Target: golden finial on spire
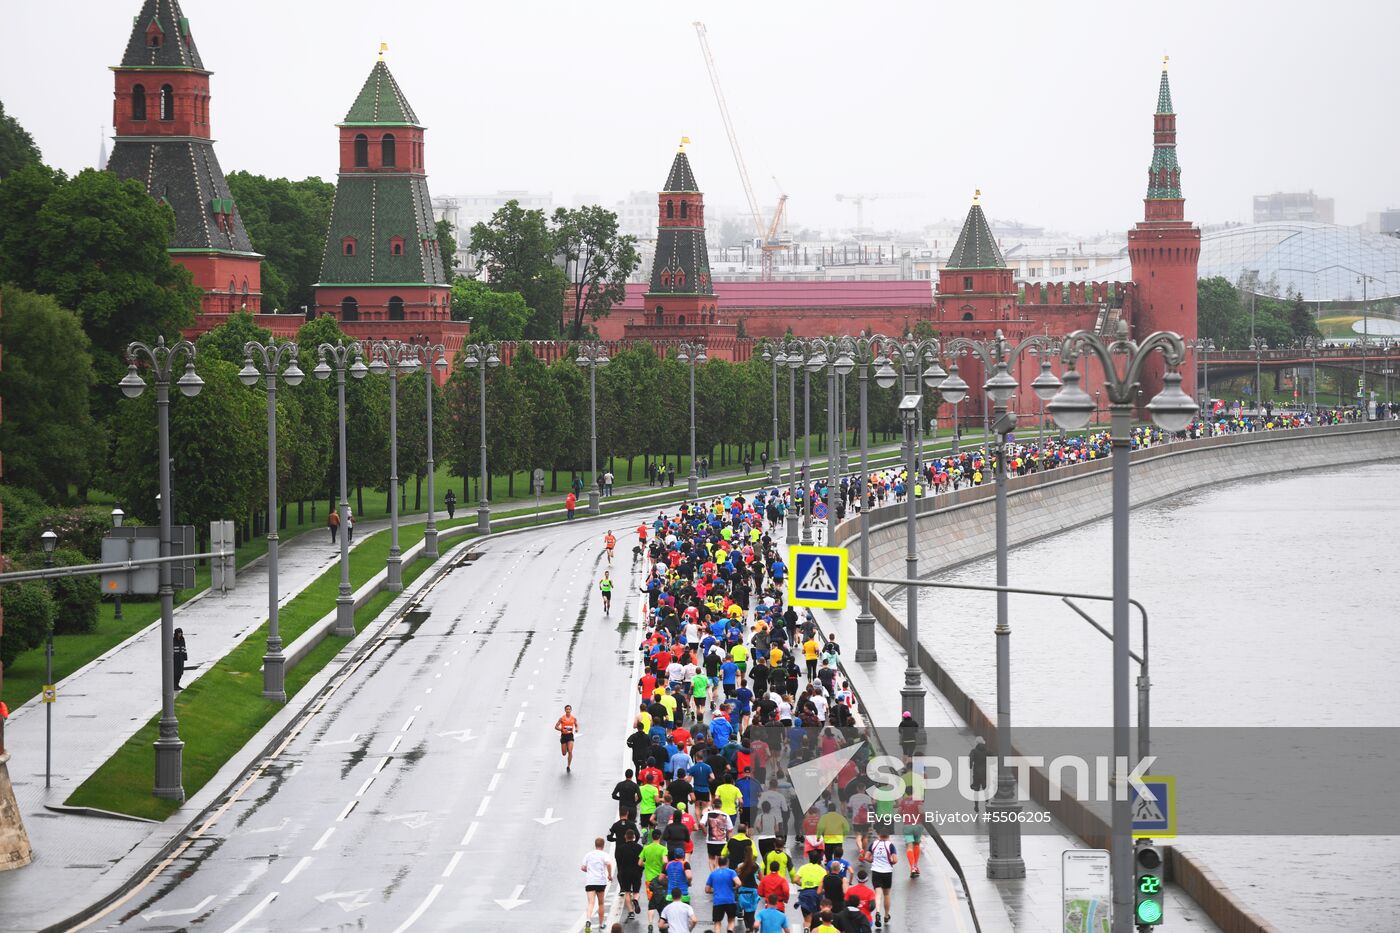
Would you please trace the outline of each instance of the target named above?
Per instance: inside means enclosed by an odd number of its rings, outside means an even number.
[[[975,189],[973,201],[973,205],[975,206],[980,204],[980,188]]]
[[[379,43],[378,59],[380,62],[384,61],[384,55],[388,48],[388,44],[384,42]]]
[[[1169,56],[1164,53],[1162,61],[1162,67],[1164,72],[1168,70]]]
[[[687,136],[681,136],[680,141],[678,147],[678,152],[683,152],[685,146],[691,142],[690,138]]]

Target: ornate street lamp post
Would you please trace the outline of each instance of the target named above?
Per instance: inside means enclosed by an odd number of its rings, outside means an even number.
[[[424,369],[425,377],[427,430],[426,435],[426,463],[428,508],[424,536],[424,558],[433,559],[439,557],[438,540],[438,530],[435,522],[434,447],[434,425],[433,402],[436,389],[434,368],[440,374],[446,373],[448,366],[445,347],[442,343],[434,344],[426,341],[412,345],[412,349]]]
[[[897,362],[902,372],[902,398],[899,408],[905,431],[906,505],[906,580],[918,580],[917,520],[918,502],[914,494],[915,479],[919,469],[916,435],[920,427],[923,392],[919,384],[921,378],[926,387],[936,389],[944,386],[948,376],[937,361],[942,348],[936,338],[917,339],[907,335],[900,339],[882,339],[879,347],[888,360],[876,371],[876,382],[883,388],[893,387],[899,376],[890,361]],[[923,726],[925,693],[919,661],[918,618],[918,588],[911,583],[906,588],[906,646],[907,662],[904,685],[901,690],[902,708]],[[950,402],[963,399],[955,384],[943,397]],[[920,373],[925,361],[929,365]]]
[[[799,479],[805,481],[806,466],[800,478],[797,472],[796,459],[796,437],[795,433],[796,415],[796,372],[805,366],[806,343],[799,338],[790,338],[784,351],[785,363],[789,370],[789,431],[790,435],[789,448],[789,496],[786,523],[786,543],[790,545],[797,544],[799,540],[796,488]]]
[[[319,361],[312,374],[319,380],[328,379],[333,371],[336,375],[338,418],[340,549],[341,578],[336,603],[336,621],[332,633],[343,638],[355,635],[353,594],[350,586],[349,561],[350,516],[348,498],[345,382],[347,371],[354,379],[363,379],[369,371],[362,360],[362,350],[359,342],[337,344],[323,343],[318,346]]]
[[[1263,413],[1263,407],[1261,373],[1261,364],[1262,354],[1269,349],[1267,342],[1263,337],[1255,337],[1250,340],[1249,346],[1256,356],[1255,405],[1256,418]]]
[[[596,341],[579,343],[576,358],[577,365],[589,371],[589,387],[591,438],[591,481],[588,510],[591,515],[601,515],[599,496],[597,444],[596,391],[596,372],[598,368],[607,366],[610,361],[604,344]]]
[[[1198,394],[1202,416],[1209,415],[1207,410],[1210,400],[1208,378],[1208,354],[1216,349],[1213,340],[1208,338],[1199,338],[1185,342],[1185,347],[1193,353],[1193,371],[1199,374],[1204,373]]]
[[[879,336],[839,337],[835,369],[843,376],[857,370],[859,390],[860,477],[853,490],[856,500],[859,504],[860,538],[860,572],[862,576],[869,576],[869,547],[870,517],[867,505],[867,496],[870,479],[869,449],[868,398],[869,371],[872,364],[878,369],[888,366],[888,362],[878,351],[879,341],[887,339]],[[858,586],[861,598],[861,610],[856,620],[857,638],[855,657],[856,662],[872,662],[877,660],[874,632],[875,619],[870,609],[869,583]]]
[[[266,385],[268,432],[268,517],[267,542],[269,626],[263,665],[263,697],[286,703],[285,678],[285,661],[279,623],[278,516],[276,396],[278,376],[290,386],[300,385],[305,378],[297,363],[298,346],[295,342],[263,344],[257,341],[248,341],[245,345],[245,363],[239,373],[240,382],[251,388],[261,377]]]
[[[116,503],[111,513],[112,528],[116,529],[121,528],[124,520],[125,514],[121,508],[119,503]],[[121,600],[122,594],[119,589],[114,595],[114,620],[123,620],[122,602]],[[129,558],[129,544],[126,551]]]
[[[780,465],[778,395],[777,387],[778,369],[786,367],[787,359],[780,345],[774,349],[766,345],[762,352],[762,360],[771,363],[772,373],[772,450],[769,467],[769,481],[775,486],[779,483]]]
[[[390,382],[390,451],[391,455],[390,494],[391,542],[387,562],[386,590],[399,593],[402,589],[402,560],[399,542],[399,493],[397,425],[397,389],[399,377],[415,370],[419,364],[417,350],[410,344],[395,340],[371,342],[369,353],[371,360],[369,370],[376,375],[388,375]]]
[[[688,498],[692,500],[698,498],[698,476],[696,462],[696,416],[695,393],[695,367],[707,362],[704,343],[696,341],[681,341],[678,345],[677,361],[688,366],[689,372],[690,443],[690,471],[688,481]]]
[[[1166,332],[1154,332],[1139,342],[1128,340],[1126,322],[1119,321],[1116,340],[1107,345],[1091,331],[1076,331],[1065,338],[1061,356],[1066,368],[1061,391],[1046,405],[1059,425],[1069,430],[1083,429],[1094,409],[1094,402],[1080,386],[1080,376],[1075,368],[1080,357],[1090,353],[1100,361],[1111,405],[1112,549],[1112,641],[1113,753],[1116,763],[1130,762],[1130,670],[1129,480],[1133,401],[1144,363],[1153,352],[1163,352],[1168,369],[1163,378],[1163,388],[1146,406],[1156,424],[1169,433],[1185,429],[1196,414],[1196,403],[1181,390],[1182,378],[1177,370],[1186,355],[1181,336]],[[1132,933],[1132,816],[1127,793],[1114,796],[1111,806],[1111,864],[1114,900],[1113,933]],[[1146,708],[1140,710],[1140,728],[1145,728]]]
[[[160,532],[159,557],[168,558],[172,552],[173,508],[169,427],[170,387],[175,366],[184,358],[184,372],[174,383],[185,397],[197,396],[205,384],[194,369],[196,348],[189,340],[181,340],[168,347],[160,336],[154,346],[132,341],[127,348],[128,372],[118,384],[127,398],[139,397],[147,386],[139,372],[137,361],[143,358],[149,365],[157,391],[158,442],[160,502]],[[174,589],[171,564],[164,560],[159,566],[158,589],[161,612],[161,661],[162,709],[157,740],[154,744],[156,761],[154,796],[166,799],[183,800],[182,771],[183,742],[179,737],[174,705],[173,640]]]
[[[468,369],[478,369],[479,379],[480,460],[478,531],[482,534],[489,534],[490,528],[489,488],[487,462],[486,421],[486,376],[488,368],[495,368],[500,365],[499,344],[492,342],[481,344],[471,344],[463,347],[461,361]]]
[[[1011,755],[1010,640],[1008,593],[1001,589],[996,593],[997,723],[996,729],[998,772],[996,794],[988,804],[988,814],[997,813],[989,829],[988,877],[996,879],[1025,878],[1025,866],[1021,853],[1021,839],[1015,775],[1006,762]],[[981,361],[985,371],[993,374],[982,385],[993,407],[995,507],[996,523],[996,586],[1008,587],[1007,448],[1007,437],[1015,428],[1018,419],[1007,407],[1020,385],[1008,369],[1027,349],[1048,350],[1054,341],[1043,335],[1033,335],[1012,346],[998,329],[992,341],[983,342],[956,337],[945,346],[950,355],[966,350]],[[1056,395],[1062,384],[1050,371],[1049,360],[1043,360],[1042,369],[1033,384],[1037,397],[1043,401]]]

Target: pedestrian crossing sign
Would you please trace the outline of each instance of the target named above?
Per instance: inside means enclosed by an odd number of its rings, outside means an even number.
[[[1155,839],[1175,837],[1177,833],[1177,817],[1175,780],[1173,776],[1157,775],[1144,775],[1139,779],[1149,792],[1149,796],[1143,797],[1135,786],[1129,785],[1133,836]]]
[[[848,562],[848,551],[844,548],[793,546],[790,553],[792,571],[789,576],[788,600],[791,605],[815,608],[841,609],[846,606]]]

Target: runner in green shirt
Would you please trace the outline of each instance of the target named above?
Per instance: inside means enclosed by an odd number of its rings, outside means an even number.
[[[661,874],[667,859],[667,852],[665,847],[660,841],[661,832],[655,829],[651,833],[651,841],[641,849],[640,861],[645,882],[649,884],[655,878]]]
[[[692,688],[694,703],[698,718],[703,716],[709,697],[710,680],[701,667],[697,669],[692,681]]]
[[[610,577],[610,572],[606,571],[599,585],[605,614],[610,613],[610,605],[613,588],[613,582]]]

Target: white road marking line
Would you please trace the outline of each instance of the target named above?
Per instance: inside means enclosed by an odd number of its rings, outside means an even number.
[[[464,836],[461,841],[460,845],[464,847],[469,844],[476,833],[479,826],[477,822],[473,821],[469,826]]]
[[[414,714],[409,717],[401,728],[400,732],[405,732],[409,729],[415,718]]]
[[[442,675],[441,673],[437,673],[434,675],[435,679],[441,679]]]
[[[433,689],[434,688],[430,687],[425,689],[425,694],[431,694],[433,691]]]
[[[522,701],[521,706],[523,708],[527,708],[528,706],[528,700],[526,701]]]
[[[453,872],[460,861],[464,853],[460,850],[454,853],[448,864],[443,871],[441,877],[445,878],[450,877]]]
[[[522,724],[524,717],[524,712],[518,713],[514,723],[514,727],[517,728]]]
[[[422,708],[421,703],[420,705],[416,705],[414,708],[414,713],[420,712]]]
[[[487,792],[494,792],[496,789],[502,773],[498,771],[493,776],[488,785]]]
[[[506,766],[507,761],[509,756],[509,752],[502,752],[497,766],[497,770],[503,770]]]
[[[443,662],[443,666],[446,667],[450,666],[450,661],[445,661]]]
[[[303,856],[281,881],[283,885],[291,883],[295,878],[313,859],[311,856]]]
[[[375,779],[374,775],[372,775],[365,780],[357,792],[355,797],[361,797],[368,789]]]
[[[228,933],[236,933],[253,920],[274,900],[278,897],[280,892],[272,892],[261,901],[246,915],[236,924],[228,930]]]
[[[532,671],[532,676],[540,674],[539,673],[539,669],[537,668]]]
[[[313,846],[311,851],[319,851],[325,846],[329,838],[335,830],[334,825],[326,830],[323,834]]]
[[[507,750],[513,748],[515,742],[519,732],[513,731],[509,736],[505,746]]]
[[[337,822],[344,821],[357,804],[359,800],[352,800],[337,818]]]
[[[373,773],[376,775],[391,761],[391,758],[386,756],[379,761]]]
[[[395,738],[388,749],[388,753],[392,753],[397,749],[403,738],[402,734],[400,736],[395,737]]]
[[[527,691],[532,691],[536,688],[534,684],[530,684],[528,685],[527,686]]]
[[[483,816],[490,805],[491,798],[489,795],[484,797],[480,805],[476,814],[477,818]]]
[[[411,927],[426,911],[440,893],[443,887],[443,884],[437,884],[431,890],[422,903],[415,910],[393,933],[403,933]]]

